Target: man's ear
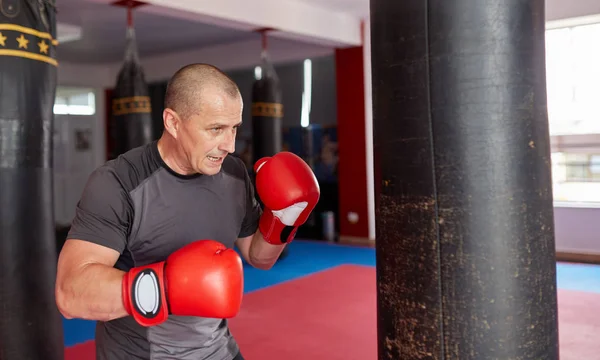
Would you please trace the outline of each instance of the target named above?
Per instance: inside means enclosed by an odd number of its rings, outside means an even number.
[[[163,122],[165,130],[174,138],[177,138],[179,128],[180,124],[180,120],[178,114],[173,110],[169,108],[165,108],[163,112]]]

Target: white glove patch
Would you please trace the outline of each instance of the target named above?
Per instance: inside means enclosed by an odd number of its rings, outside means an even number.
[[[143,270],[136,278],[134,285],[134,293],[135,297],[134,299],[136,307],[146,316],[150,315],[154,315],[158,312],[160,304],[160,287],[155,272],[150,270]]]
[[[299,202],[288,207],[284,209],[273,211],[274,216],[280,219],[283,224],[287,226],[293,226],[297,219],[307,206],[309,202]]]

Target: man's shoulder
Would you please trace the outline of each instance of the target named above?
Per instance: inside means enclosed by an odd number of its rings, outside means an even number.
[[[225,157],[222,168],[225,173],[236,178],[240,180],[245,181],[248,176],[248,170],[245,164],[242,159],[234,155],[230,155]]]
[[[151,147],[152,144],[147,144],[130,150],[118,156],[114,159],[110,160],[95,170],[93,175],[105,177],[108,176],[114,179],[128,192],[134,189],[146,179],[156,172],[161,167],[156,160]]]

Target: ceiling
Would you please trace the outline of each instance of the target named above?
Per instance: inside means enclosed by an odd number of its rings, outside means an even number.
[[[127,12],[125,8],[94,2],[89,2],[82,0],[57,0],[57,22],[81,27],[81,36],[79,40],[61,43],[58,49],[59,61],[64,61],[76,63],[95,63],[118,62],[124,58],[126,39]],[[166,16],[145,12],[133,11],[133,17],[136,41],[140,56],[143,57],[230,42],[256,38],[257,34]]]
[[[79,39],[72,41],[62,41],[58,49],[59,61],[74,63],[113,63],[122,61],[125,51],[126,8],[110,5],[110,0],[56,0],[57,8],[57,23],[80,27]],[[202,48],[213,45],[256,39],[259,35],[248,27],[228,26],[220,23],[204,21],[197,17],[176,16],[169,12],[135,10],[133,19],[136,33],[136,42],[141,58],[155,55]],[[268,5],[267,11],[287,6],[280,4],[299,3],[308,4],[314,9],[318,8],[329,11],[329,15],[341,13],[357,18],[367,18],[369,11],[369,0],[259,0],[245,0],[242,4],[251,6]],[[600,13],[600,1],[594,0],[546,0],[546,15],[549,20]],[[195,7],[199,0],[164,0],[154,0],[155,3],[163,3],[167,8],[176,2]],[[210,4],[222,3],[233,4],[235,0],[210,0]],[[314,22],[313,19],[307,19],[306,23]]]

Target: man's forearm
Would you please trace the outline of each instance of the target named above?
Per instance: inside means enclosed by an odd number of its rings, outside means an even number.
[[[267,242],[264,238],[260,230],[257,230],[254,235],[250,247],[249,254],[251,265],[257,268],[267,270],[271,268],[275,263],[284,249],[286,245],[274,245]]]
[[[62,314],[67,318],[77,318],[89,320],[95,320],[106,321],[126,316],[128,315],[124,307],[122,297],[122,280],[125,272],[103,264],[89,264],[82,267],[77,273],[72,275],[60,284],[58,284],[56,291],[57,303]]]

